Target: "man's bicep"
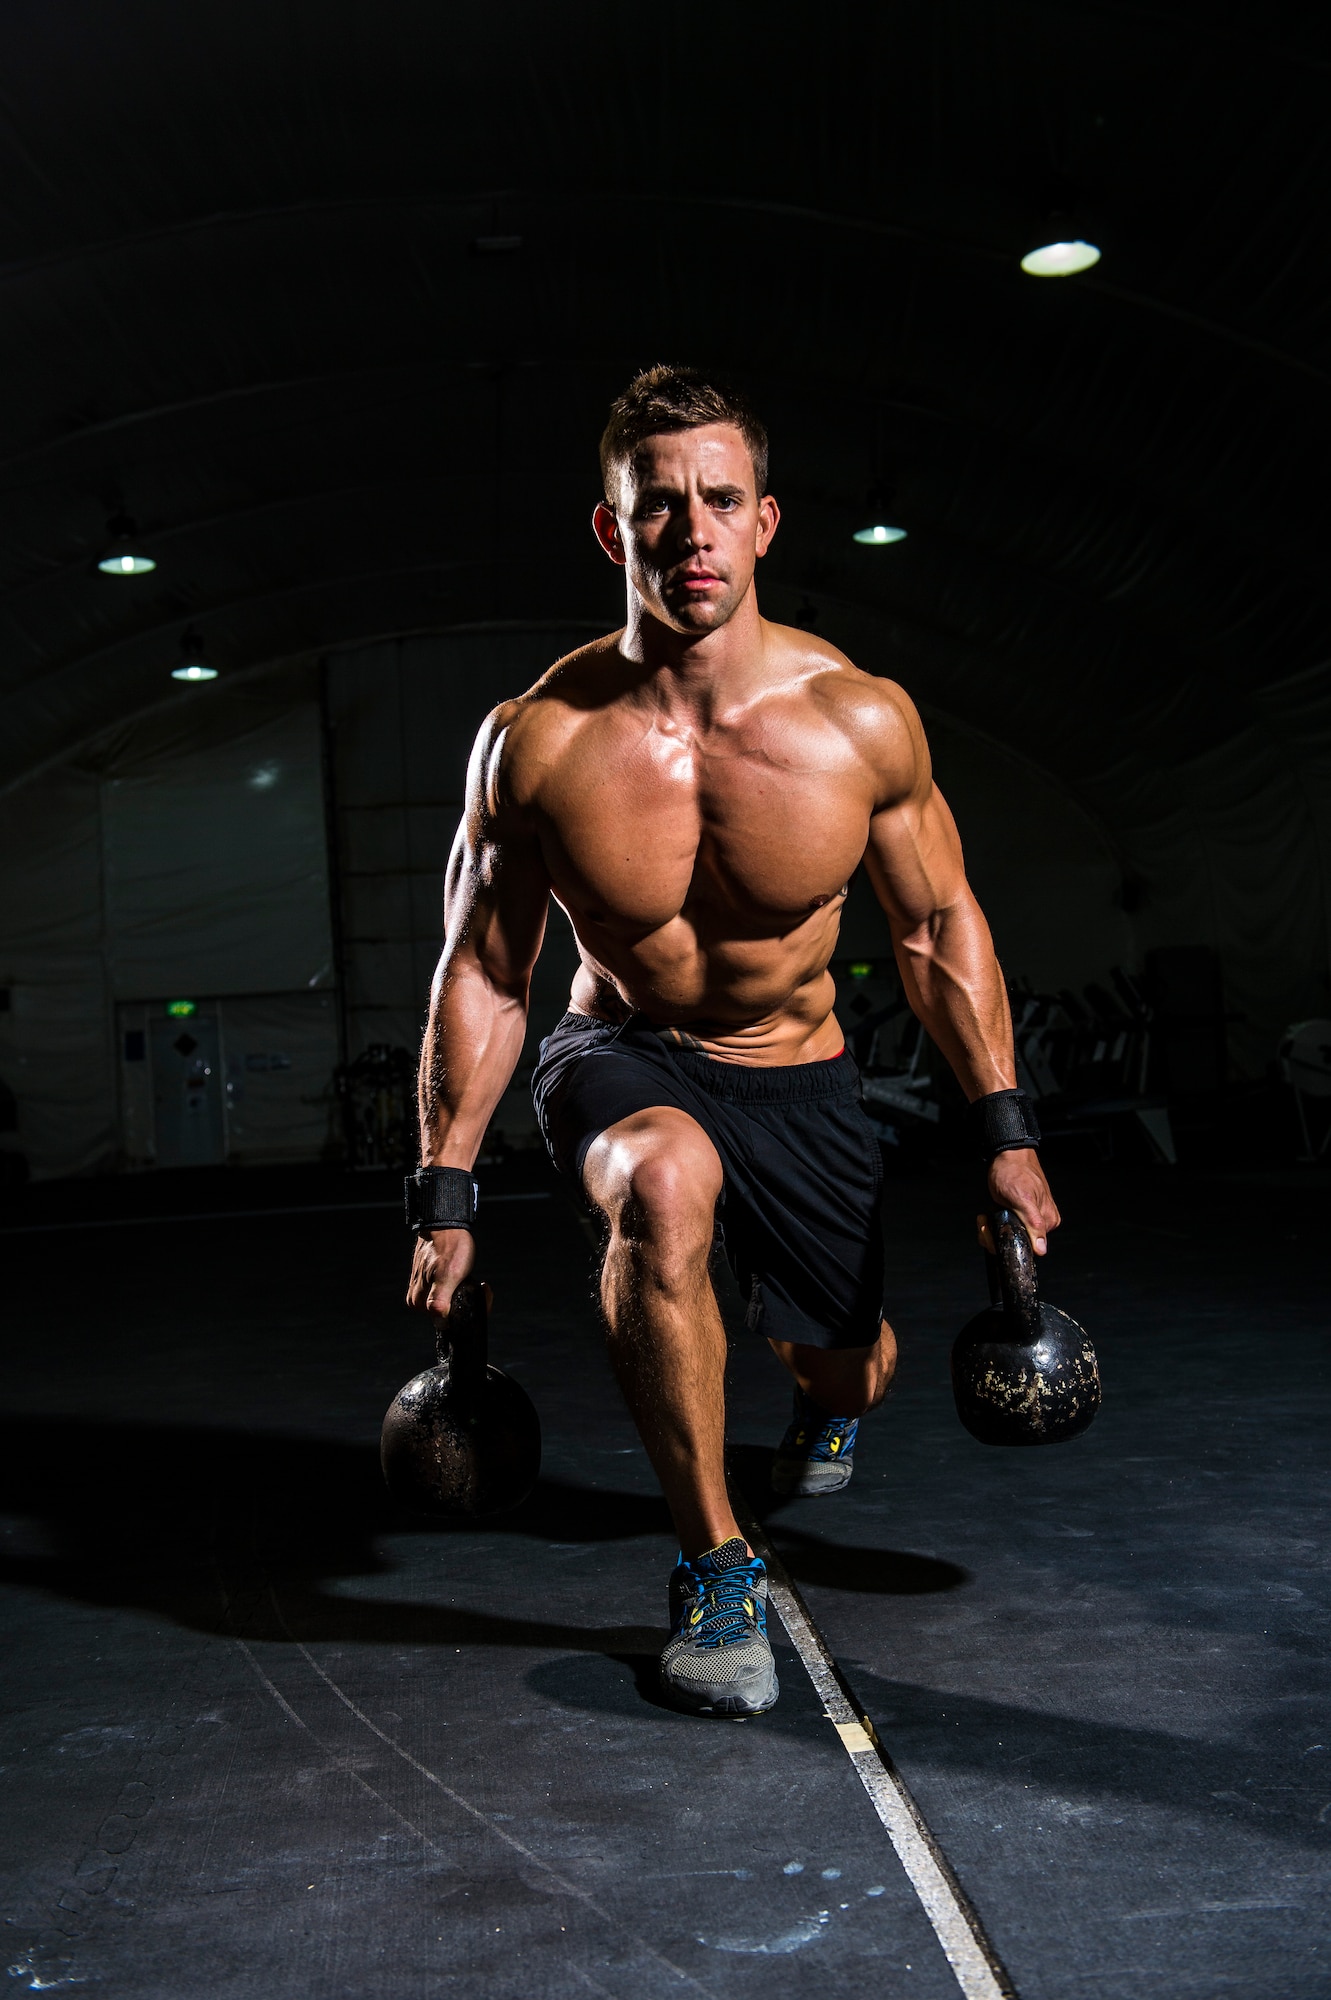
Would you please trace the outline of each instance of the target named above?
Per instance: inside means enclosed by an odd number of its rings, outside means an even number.
[[[486,842],[473,873],[455,902],[456,930],[450,921],[446,950],[475,958],[494,984],[512,992],[524,992],[543,943],[549,904],[550,882],[538,842],[530,835]]]
[[[954,819],[930,776],[916,793],[881,809],[872,817],[864,864],[877,897],[898,935],[927,922],[954,903],[966,890],[963,856]]]

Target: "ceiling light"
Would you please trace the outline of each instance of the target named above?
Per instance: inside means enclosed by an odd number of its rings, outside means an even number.
[[[1048,243],[1032,250],[1021,258],[1021,269],[1029,275],[1051,277],[1072,275],[1090,268],[1100,261],[1101,253],[1098,247],[1081,239]]]
[[[875,524],[855,531],[853,538],[856,543],[864,545],[885,545],[906,539],[907,531],[901,527],[882,524]]]
[[[207,662],[201,638],[196,630],[189,627],[182,636],[180,663],[171,670],[171,678],[189,683],[209,681],[218,677],[218,670]]]
[[[136,526],[131,517],[122,513],[108,521],[108,531],[113,538],[110,546],[96,565],[102,573],[115,576],[146,574],[156,569],[157,563],[144,549],[138,538]]]

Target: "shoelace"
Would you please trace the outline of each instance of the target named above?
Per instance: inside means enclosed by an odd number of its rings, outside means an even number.
[[[828,1460],[849,1456],[853,1450],[859,1421],[853,1420],[847,1423],[828,1424],[820,1431],[809,1451],[809,1459]]]
[[[809,1460],[828,1461],[849,1456],[853,1450],[858,1428],[858,1419],[846,1421],[832,1420],[815,1431],[814,1426],[802,1423],[797,1427],[793,1426],[785,1441],[797,1448],[808,1447],[805,1455]],[[813,1433],[813,1443],[808,1441]]]
[[[762,1630],[765,1624],[762,1603],[755,1588],[757,1569],[746,1567],[720,1573],[714,1577],[695,1576],[693,1580],[693,1601],[683,1612],[680,1627],[681,1634],[705,1649],[750,1638],[755,1628]]]

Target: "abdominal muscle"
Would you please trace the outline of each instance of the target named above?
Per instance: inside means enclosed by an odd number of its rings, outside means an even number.
[[[833,921],[815,956],[810,938],[801,938],[797,952],[783,939],[772,939],[767,949],[748,940],[742,948],[745,965],[725,968],[725,948],[678,959],[668,953],[669,969],[650,964],[652,939],[640,954],[604,951],[597,956],[579,934],[580,965],[569,996],[572,1011],[617,1023],[635,1015],[681,1047],[695,1049],[716,1059],[750,1066],[780,1066],[831,1059],[840,1053],[845,1041],[834,1015],[835,984],[827,968],[839,926]],[[606,959],[620,960],[612,969]]]

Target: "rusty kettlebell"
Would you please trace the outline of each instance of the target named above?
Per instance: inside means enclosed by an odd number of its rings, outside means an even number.
[[[381,1436],[381,1464],[392,1497],[407,1506],[437,1515],[472,1518],[515,1508],[527,1497],[536,1482],[541,1462],[541,1435],[538,1414],[523,1388],[487,1359],[487,1309],[485,1287],[475,1281],[457,1288],[449,1316],[436,1333],[437,1362],[403,1386],[385,1414]]]
[[[960,1421],[972,1435],[984,1444],[1018,1446],[1064,1442],[1084,1432],[1102,1402],[1099,1372],[1094,1346],[1082,1327],[1057,1307],[1040,1302],[1034,1253],[1025,1227],[1013,1211],[1001,1208],[987,1218],[998,1255],[989,1259],[991,1306],[968,1321],[955,1340],[951,1358],[953,1392]]]

